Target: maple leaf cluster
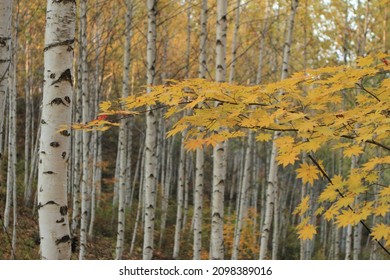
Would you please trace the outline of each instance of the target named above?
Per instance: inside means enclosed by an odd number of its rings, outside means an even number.
[[[300,163],[296,169],[297,175],[303,183],[315,187],[318,181],[328,178],[328,184],[321,192],[318,199],[319,203],[316,213],[323,216],[328,220],[332,220],[339,226],[355,225],[371,216],[384,216],[390,211],[390,187],[380,182],[384,172],[390,163],[390,142],[389,138],[390,124],[390,87],[388,55],[380,53],[357,59],[355,66],[328,67],[296,73],[290,78],[277,82],[264,85],[248,86],[213,82],[202,79],[195,79],[180,81],[171,81],[166,85],[155,86],[150,93],[130,96],[116,101],[103,102],[100,106],[101,114],[105,116],[116,115],[129,116],[165,107],[165,118],[171,118],[175,115],[179,117],[166,136],[170,136],[186,131],[186,149],[193,150],[234,138],[246,136],[249,131],[255,131],[257,141],[274,141],[278,148],[277,162],[283,166],[295,166],[303,154],[314,155],[323,148],[329,151],[340,151],[346,159],[359,158],[359,165],[344,176],[339,175],[329,176],[320,161]],[[300,238],[312,238],[316,231],[310,221],[304,219],[297,228]],[[373,227],[373,237],[377,239],[383,238],[389,244],[390,238],[388,226],[378,224]],[[98,119],[85,127],[102,129],[113,124],[102,118]],[[295,214],[303,215],[309,202],[304,200]],[[377,194],[368,196],[363,202],[357,198],[369,190]],[[273,137],[275,132],[282,133],[277,137]]]

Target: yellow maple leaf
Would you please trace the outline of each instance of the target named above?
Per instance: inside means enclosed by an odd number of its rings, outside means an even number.
[[[351,157],[354,155],[357,156],[363,153],[363,147],[358,145],[353,145],[345,149],[344,150],[343,152],[344,156]]]
[[[348,210],[344,210],[343,209],[342,214],[338,215],[335,222],[338,227],[345,227],[349,225],[355,225],[360,222],[360,216],[349,209]]]
[[[347,195],[346,195],[338,200],[335,204],[336,206],[340,208],[345,207],[351,206],[353,203],[355,198],[356,197],[351,194]]]
[[[320,202],[328,201],[331,202],[335,201],[339,194],[338,193],[334,188],[334,186],[330,185],[321,193],[318,199],[319,203]]]
[[[390,237],[390,226],[389,226],[385,224],[381,223],[376,225],[372,228],[372,232],[371,235],[372,235],[374,239],[379,240],[383,238],[383,239],[388,240]]]
[[[108,111],[108,110],[111,106],[112,105],[111,101],[103,101],[105,102],[101,102],[99,106],[100,107],[100,111],[104,112],[107,111]]]
[[[290,164],[294,164],[295,162],[298,158],[298,154],[297,152],[293,152],[293,150],[292,149],[291,153],[287,153],[279,154],[276,159],[278,161],[279,165],[282,164],[284,168]]]
[[[381,190],[379,194],[381,197],[390,196],[390,186],[386,186],[388,187],[385,187]]]
[[[361,58],[356,59],[356,62],[359,67],[364,67],[368,66],[372,64],[374,60],[372,56],[368,55],[370,56],[363,57],[359,57]]]
[[[272,139],[272,134],[266,133],[260,133],[260,134],[256,136],[256,140],[259,141],[267,142],[268,141]]]
[[[201,149],[203,148],[203,144],[205,143],[204,139],[190,139],[185,141],[185,148],[190,151],[197,150],[195,149],[201,148]]]
[[[319,178],[319,174],[320,172],[316,166],[305,163],[302,163],[298,169],[296,170],[298,174],[297,177],[298,178],[302,178],[302,182],[305,184],[306,183],[310,183],[312,186],[315,180]]]
[[[322,215],[324,211],[324,206],[323,208],[322,206],[318,208],[314,213],[315,216],[320,215]]]
[[[309,203],[308,205],[309,197],[310,196],[307,196],[303,198],[301,202],[295,209],[293,212],[293,214],[296,214],[301,215],[305,213],[306,213],[306,212],[309,208]]]
[[[309,239],[311,240],[313,237],[317,232],[315,226],[311,224],[308,224],[304,226],[299,230],[298,229],[299,238],[304,240]]]
[[[375,216],[381,216],[385,217],[386,215],[390,210],[390,205],[388,204],[382,204],[378,206],[379,207],[374,208],[373,212]]]
[[[339,214],[339,208],[335,206],[337,205],[332,205],[324,214],[325,219],[328,221],[329,221]]]

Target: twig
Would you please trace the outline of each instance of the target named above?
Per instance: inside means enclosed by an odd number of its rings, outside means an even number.
[[[322,168],[316,160],[310,155],[307,155],[316,166],[322,174],[328,181],[331,185],[334,185],[332,181],[325,171]],[[374,239],[385,252],[389,255],[390,255],[390,253],[378,239]],[[368,232],[370,234],[372,233],[371,229],[365,224],[363,220],[360,220],[360,222],[363,226]],[[343,198],[345,197],[338,188],[336,190],[341,197]],[[348,204],[348,208],[352,211],[354,212],[353,208],[349,205]]]

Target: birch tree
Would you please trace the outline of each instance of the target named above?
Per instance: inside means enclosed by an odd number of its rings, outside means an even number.
[[[226,179],[226,162],[225,143],[218,143],[213,150],[213,176],[212,203],[212,220],[210,244],[210,259],[214,259],[216,260],[224,258],[223,220],[224,214],[224,195]],[[217,14],[216,37],[216,82],[225,82],[226,76],[226,42],[227,20],[227,0],[217,0]]]
[[[119,192],[118,215],[117,235],[116,252],[116,259],[120,259],[122,258],[124,242],[126,198],[126,183],[127,163],[128,159],[127,154],[127,149],[128,125],[128,120],[125,118],[121,120],[119,131],[119,157],[120,161],[119,182]],[[125,43],[123,67],[123,78],[122,97],[125,98],[128,96],[129,90],[130,56],[131,46],[131,32],[132,12],[133,6],[132,0],[126,0],[125,31]]]
[[[150,108],[150,109],[146,114],[146,130],[145,149],[144,194],[145,221],[144,226],[143,260],[152,259],[154,246],[154,230],[156,190],[156,166],[157,162],[156,157],[156,140],[157,132],[155,112]],[[157,0],[147,0],[148,18],[147,47],[147,93],[151,93],[151,87],[155,82],[156,60],[156,26],[157,4]]]
[[[63,128],[71,123],[71,102],[73,82],[73,49],[75,34],[76,1],[47,1],[47,8],[44,55],[44,88],[42,104],[40,151],[38,182],[38,206],[41,252],[42,259],[70,259],[71,253],[71,241],[68,221],[67,182],[67,162],[69,154],[70,132]]]
[[[267,186],[266,201],[266,211],[263,225],[262,226],[261,238],[260,251],[260,260],[265,259],[267,255],[269,235],[270,234],[274,208],[274,204],[277,197],[275,197],[275,191],[277,194],[277,167],[276,158],[278,151],[275,141],[280,135],[280,132],[275,132],[273,138],[269,169]],[[281,80],[284,80],[288,75],[290,54],[291,50],[291,46],[294,24],[295,17],[298,6],[298,0],[291,0],[291,8],[287,24],[285,40],[283,50],[283,56],[281,76]]]
[[[6,97],[9,89],[8,82],[9,72],[11,60],[11,30],[12,0],[5,0],[0,2],[0,142],[3,143],[3,135],[5,111],[5,107]],[[2,161],[3,154],[2,156],[3,149],[2,145],[0,145],[0,165]]]
[[[81,188],[81,210],[80,233],[80,246],[79,259],[81,260],[85,258],[87,241],[88,221],[90,206],[89,204],[90,200],[89,172],[89,141],[90,133],[86,131],[82,131],[82,165]],[[80,63],[81,75],[81,85],[82,107],[82,121],[85,123],[89,121],[89,100],[88,75],[87,50],[87,0],[81,0],[80,5],[80,47],[81,59]]]
[[[194,210],[194,241],[193,258],[196,260],[200,259],[201,255],[202,243],[202,229],[203,207],[203,196],[204,174],[204,150],[200,148],[196,149],[195,178]],[[207,0],[202,0],[200,26],[201,26],[200,37],[200,44],[199,65],[198,76],[203,79],[206,78],[207,66],[207,56],[206,52],[207,34],[207,24],[208,4]]]

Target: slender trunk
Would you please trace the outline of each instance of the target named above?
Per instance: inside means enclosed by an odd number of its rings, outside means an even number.
[[[125,118],[120,121],[119,136],[119,149],[118,153],[120,154],[119,159],[120,159],[119,166],[119,182],[118,199],[119,199],[118,208],[117,241],[116,246],[116,259],[118,260],[122,258],[124,242],[125,222],[126,198],[126,190],[127,182],[126,184],[127,162],[128,161],[127,154],[127,144],[128,120]],[[125,34],[126,38],[125,42],[123,72],[123,77],[122,98],[128,97],[129,91],[129,81],[131,37],[132,6],[132,1],[128,0],[126,3],[126,17]]]
[[[87,243],[88,222],[90,206],[90,200],[89,171],[89,141],[90,133],[86,131],[82,131],[82,167],[81,190],[81,211],[80,234],[80,246],[79,259],[81,260],[85,259]],[[89,97],[88,82],[87,47],[87,0],[81,0],[80,9],[80,41],[81,63],[80,61],[82,79],[81,79],[82,109],[82,119],[83,123],[89,122]]]
[[[26,54],[25,61],[25,74],[26,72],[25,81],[25,108],[26,112],[25,123],[25,139],[24,162],[24,204],[27,205],[31,203],[32,190],[28,188],[29,168],[32,163],[31,153],[30,149],[32,148],[32,124],[33,120],[32,115],[32,92],[31,88],[32,82],[31,64],[30,49],[30,44],[27,40],[25,50]]]
[[[269,173],[267,186],[266,205],[266,211],[265,215],[264,224],[262,228],[260,250],[260,261],[267,257],[267,247],[271,226],[274,207],[275,192],[277,189],[277,169],[276,158],[278,151],[275,140],[279,137],[280,133],[275,131],[272,145],[272,149],[270,161]],[[285,41],[283,51],[283,56],[281,76],[281,80],[287,78],[288,74],[289,65],[289,61],[291,49],[292,37],[296,12],[298,5],[298,0],[292,0],[291,5],[291,9],[288,20],[287,25]]]
[[[143,259],[148,260],[152,259],[154,247],[154,222],[155,218],[156,174],[156,136],[157,132],[155,112],[149,106],[149,110],[146,114],[146,129],[145,150],[144,195],[145,220],[144,227]],[[151,93],[151,87],[155,82],[156,56],[156,27],[157,5],[157,0],[147,0],[148,16],[147,50],[147,92]]]
[[[70,134],[68,130],[59,131],[63,125],[69,125],[71,121],[71,102],[73,83],[73,51],[76,11],[76,5],[75,1],[58,2],[54,1],[47,1],[47,11],[44,56],[44,90],[42,104],[40,154],[38,184],[38,206],[41,252],[42,259],[70,259],[71,253],[71,244],[68,220],[67,183],[67,162],[69,155]]]
[[[237,260],[239,257],[241,234],[244,223],[244,218],[245,220],[247,214],[249,195],[250,189],[250,185],[251,167],[253,150],[254,140],[254,136],[253,132],[249,132],[247,149],[245,156],[245,163],[243,173],[243,178],[241,186],[240,194],[240,198],[239,205],[237,211],[237,220],[235,232],[234,237],[233,251],[232,255],[232,259]]]
[[[179,255],[180,245],[180,239],[182,227],[183,219],[183,207],[184,193],[185,179],[186,159],[186,155],[184,147],[184,141],[185,135],[183,132],[180,148],[180,157],[178,173],[178,178],[177,201],[177,205],[176,222],[174,240],[173,259],[177,259]]]
[[[212,219],[210,245],[210,259],[216,260],[220,259],[224,259],[224,247],[223,230],[224,220],[223,222],[224,214],[224,196],[226,180],[226,158],[225,143],[218,143],[213,150],[213,176],[212,203],[211,202]],[[227,0],[217,0],[217,21],[216,44],[216,82],[224,82],[226,78],[226,41],[227,19]]]
[[[195,176],[195,184],[194,207],[194,240],[193,259],[197,260],[201,259],[202,241],[202,231],[203,209],[203,196],[204,174],[204,150],[199,148],[196,151]],[[207,0],[202,0],[201,13],[201,19],[200,23],[201,27],[200,40],[199,68],[198,74],[199,78],[206,78],[207,66],[206,46],[207,38],[207,21],[208,5]]]
[[[12,12],[12,0],[2,0],[0,3],[0,167],[2,167],[3,159],[3,143],[6,142],[4,136],[4,131],[5,127],[4,123],[5,117],[6,99],[9,89],[9,81],[8,79],[10,70],[11,60],[11,40],[12,34],[11,30]],[[2,184],[2,168],[0,168],[0,184]],[[4,144],[4,149],[6,146]]]
[[[240,12],[241,0],[237,0],[236,7],[235,22],[234,27],[233,38],[231,54],[231,60],[229,78],[229,83],[232,83],[234,79],[235,70],[236,62],[237,49],[238,33],[240,25]]]

